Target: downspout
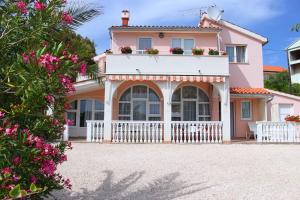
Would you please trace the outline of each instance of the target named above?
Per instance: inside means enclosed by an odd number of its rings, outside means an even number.
[[[217,37],[217,47],[219,53],[220,51],[220,45],[221,47],[220,40],[220,32],[218,32]]]

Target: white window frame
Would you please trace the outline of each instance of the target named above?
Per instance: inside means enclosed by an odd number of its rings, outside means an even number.
[[[154,89],[146,85],[141,84],[137,84],[139,85],[136,85],[126,88],[120,97],[118,103],[118,119],[121,117],[128,117],[131,119],[127,121],[139,121],[137,120],[133,120],[133,101],[146,101],[146,120],[144,121],[150,121],[149,118],[152,117],[157,117],[161,119],[159,120],[160,122],[162,118],[161,113],[161,100],[159,96]],[[136,86],[142,86],[147,87],[147,96],[144,98],[139,98],[133,97],[133,87],[135,87]],[[120,109],[119,104],[121,103],[129,103],[130,105],[130,113],[126,114],[120,114]],[[149,93],[150,89],[154,91],[157,96],[159,97],[159,101],[150,101],[149,98]],[[128,89],[131,89],[130,94],[131,98],[130,101],[122,101],[120,100],[121,98]],[[150,105],[159,105],[159,114],[150,114]],[[124,121],[126,121],[125,119]]]
[[[206,92],[202,90],[202,89],[192,85],[185,85],[175,90],[174,92],[175,92],[179,89],[180,89],[180,101],[173,101],[172,99],[172,105],[180,105],[180,113],[173,113],[171,109],[171,118],[176,117],[181,119],[182,122],[184,117],[184,112],[183,107],[184,101],[191,101],[196,102],[196,121],[199,121],[199,118],[210,118],[210,122],[211,120],[211,108],[210,101],[206,102],[200,102],[198,98],[199,98],[199,90],[201,90],[208,98],[209,100],[209,97]],[[195,87],[197,90],[197,94],[196,99],[194,98],[183,98],[183,88],[185,87]],[[199,112],[199,105],[204,105],[202,104],[209,105],[209,111],[210,115],[200,115]]]
[[[184,46],[184,40],[193,40],[194,45],[193,46],[194,49],[196,45],[195,44],[195,40],[196,42],[195,38],[187,38],[177,37],[173,37],[175,38],[171,38],[171,48],[173,48],[173,39],[180,39],[181,41],[181,47],[179,48],[183,49],[184,53],[183,51],[183,55],[188,55],[185,53]],[[192,51],[191,49],[191,54],[187,54],[189,55],[192,55]]]
[[[244,100],[240,102],[240,106],[241,112],[240,111],[241,115],[241,120],[252,120],[252,101],[250,100]],[[244,118],[243,115],[243,108],[242,110],[243,106],[243,103],[249,103],[250,107],[250,117],[248,118]]]
[[[140,50],[139,47],[140,39],[150,39],[151,41],[151,48],[153,48],[153,38],[152,37],[148,37],[144,36],[146,37],[139,37],[137,40],[137,49],[136,47],[137,51],[136,49],[136,54],[143,54],[141,55],[146,54],[146,50]]]
[[[281,121],[280,117],[281,115],[280,110],[280,106],[286,106],[286,105],[290,106],[291,111],[290,115],[294,115],[294,104],[290,103],[292,104],[286,103],[279,103],[278,106],[278,121],[280,122]]]
[[[244,44],[227,44],[229,45],[225,45],[225,49],[226,51],[227,47],[232,47],[234,50],[234,60],[233,62],[231,61],[228,62],[231,63],[243,64],[247,64],[249,63],[248,58],[248,46]],[[245,62],[237,62],[237,54],[236,47],[245,47]]]
[[[70,109],[66,111],[66,120],[67,118],[67,113],[70,112],[74,112],[72,113],[76,112],[76,124],[75,124],[69,127],[87,128],[84,126],[85,127],[80,127],[80,101],[84,100],[88,100],[92,101],[92,119],[90,120],[94,120],[95,116],[95,113],[99,112],[103,112],[104,114],[102,115],[105,115],[104,108],[103,106],[103,110],[96,110],[95,101],[99,101],[103,103],[104,105],[104,101],[98,99],[88,98],[79,98],[81,99],[76,99],[71,101],[70,103],[74,102],[72,101],[77,101],[77,109]]]

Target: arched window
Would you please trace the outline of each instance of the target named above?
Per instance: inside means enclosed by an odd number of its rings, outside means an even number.
[[[211,120],[210,109],[210,105],[208,96],[200,89],[196,87],[192,86],[185,86],[183,87],[178,89],[173,93],[172,98],[172,121],[209,121]]]
[[[102,101],[96,100],[83,99],[81,100],[76,100],[71,102],[70,104],[70,108],[67,112],[67,118],[68,120],[72,120],[74,122],[73,126],[80,127],[86,127],[86,120],[104,120],[104,104]]]
[[[119,120],[123,120],[144,121],[159,121],[161,120],[160,115],[160,99],[158,95],[150,88],[146,86],[142,85],[138,85],[130,88],[125,91],[122,95],[119,100],[119,117],[118,115]]]

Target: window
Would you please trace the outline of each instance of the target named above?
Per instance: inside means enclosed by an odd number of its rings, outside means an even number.
[[[104,120],[104,103],[100,101],[96,100],[88,100],[84,99],[82,100],[76,100],[70,103],[70,108],[67,112],[67,120],[71,120],[75,123],[71,126],[85,127],[87,126],[86,121],[87,120]]]
[[[292,109],[293,105],[291,104],[279,104],[279,120],[280,122],[284,122],[286,117],[289,115],[292,115]]]
[[[197,88],[193,86],[186,86],[181,88],[180,88],[175,91],[172,96],[172,121],[209,121],[211,120],[210,109],[210,105],[208,96],[200,89]]]
[[[124,120],[145,121],[160,121],[160,99],[158,95],[150,88],[146,86],[141,85],[137,85],[130,88],[126,90],[120,98],[119,103],[119,120]]]
[[[150,38],[139,38],[138,47],[138,53],[140,54],[144,54],[146,49],[152,48],[152,39]]]
[[[170,47],[175,48],[182,48],[184,51],[184,55],[192,55],[192,50],[194,47],[194,39],[185,39],[177,38],[173,38],[172,41],[172,46]]]
[[[247,62],[246,55],[246,46],[242,45],[230,45],[226,46],[226,51],[228,55],[229,59],[229,62],[236,63],[245,63]]]
[[[250,101],[242,101],[241,104],[241,119],[244,120],[251,120],[252,118],[252,106]]]

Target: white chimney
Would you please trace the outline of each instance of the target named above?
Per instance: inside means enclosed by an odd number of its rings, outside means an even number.
[[[121,16],[122,22],[122,26],[128,26],[129,21],[130,17],[130,11],[128,10],[123,10]]]

